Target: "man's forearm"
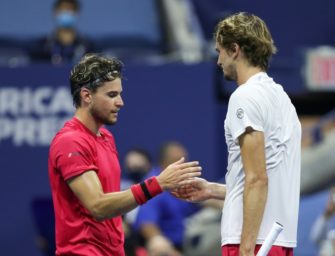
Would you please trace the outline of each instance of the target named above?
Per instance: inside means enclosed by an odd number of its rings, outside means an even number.
[[[209,187],[212,199],[217,199],[224,200],[226,195],[226,185],[218,183],[216,183],[212,182],[214,183],[209,183]]]
[[[256,240],[262,220],[267,197],[268,188],[267,179],[263,178],[264,179],[257,179],[250,181],[246,181],[244,189],[243,202],[243,223],[241,239],[241,248],[248,252],[253,253],[255,246]]]

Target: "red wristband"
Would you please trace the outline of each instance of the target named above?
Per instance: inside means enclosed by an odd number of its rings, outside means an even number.
[[[157,180],[156,176],[154,176],[150,178],[145,180],[144,182],[151,196],[152,197],[153,197],[163,192],[163,191]]]
[[[137,203],[141,205],[155,196],[163,192],[163,191],[158,182],[155,176],[148,179],[147,179],[139,184],[136,184],[131,186],[131,190]]]
[[[131,190],[135,199],[135,201],[136,201],[138,205],[140,205],[144,204],[147,200],[142,189],[141,188],[140,184],[135,184],[131,186]]]

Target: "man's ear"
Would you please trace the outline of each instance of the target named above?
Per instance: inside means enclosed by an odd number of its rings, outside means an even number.
[[[87,89],[89,88],[83,87],[80,92],[80,97],[82,102],[86,104],[90,104],[92,100],[92,97],[91,90]]]
[[[237,43],[233,43],[231,49],[231,54],[234,59],[236,59],[240,53],[240,49],[241,50],[239,45]]]

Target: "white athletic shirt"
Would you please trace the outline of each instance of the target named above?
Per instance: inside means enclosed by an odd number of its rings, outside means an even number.
[[[222,245],[229,244],[239,244],[242,232],[243,210],[244,173],[238,139],[245,131],[248,126],[255,130],[264,132],[266,161],[266,168],[268,179],[268,195],[262,222],[256,243],[261,245],[275,222],[279,222],[285,227],[277,239],[275,245],[290,247],[296,247],[300,184],[301,154],[301,126],[295,108],[281,86],[277,84],[263,71],[253,76],[244,84],[238,87],[230,97],[225,124],[225,136],[229,154],[226,178],[226,186],[227,192],[223,210],[221,226]]]

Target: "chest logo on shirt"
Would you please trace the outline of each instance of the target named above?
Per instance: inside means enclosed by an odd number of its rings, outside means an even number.
[[[240,119],[242,119],[244,116],[244,110],[242,108],[238,108],[236,112],[236,116]]]

